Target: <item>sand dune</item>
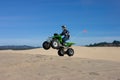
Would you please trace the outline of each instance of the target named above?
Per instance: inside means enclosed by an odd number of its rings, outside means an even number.
[[[67,55],[63,57],[59,57],[57,54],[57,50],[55,50],[51,49],[47,51],[41,48],[41,49],[24,50],[18,51],[20,50],[1,50],[0,53],[0,80],[120,80],[120,48],[114,47],[82,47],[74,46],[75,54],[73,57],[68,57]]]

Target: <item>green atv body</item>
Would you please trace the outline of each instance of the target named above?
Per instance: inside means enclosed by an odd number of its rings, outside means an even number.
[[[57,39],[62,45],[63,43],[62,36],[58,34],[54,34],[53,39]],[[63,45],[66,47],[70,47],[76,43],[71,42],[67,42]]]
[[[70,42],[63,43],[62,36],[58,34],[55,33],[54,36],[48,38],[46,42],[45,40],[43,43],[43,48],[46,50],[50,49],[51,46],[53,49],[57,49],[58,51],[58,55],[60,56],[64,56],[64,54],[67,54],[69,56],[73,56],[74,54],[74,50],[71,48],[70,47],[76,43]]]

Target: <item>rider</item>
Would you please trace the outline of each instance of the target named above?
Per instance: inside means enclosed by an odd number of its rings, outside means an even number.
[[[61,26],[63,31],[62,32],[60,35],[65,37],[62,38],[63,42],[63,45],[68,39],[69,41],[70,35],[68,30],[67,30],[65,25]]]

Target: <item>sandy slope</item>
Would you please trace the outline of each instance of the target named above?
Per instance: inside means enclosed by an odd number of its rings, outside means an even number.
[[[10,50],[0,51],[0,80],[120,80],[120,48],[112,47],[96,47],[92,48],[84,47],[73,47],[75,50],[75,55],[72,57],[68,57],[67,55],[64,57],[59,57],[56,50],[51,49],[47,51],[46,51],[42,49],[24,50],[20,51],[14,51]]]

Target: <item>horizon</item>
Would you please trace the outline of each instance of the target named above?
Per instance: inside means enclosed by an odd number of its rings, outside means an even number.
[[[17,45],[12,45],[10,44],[10,45],[7,44],[7,45],[0,45],[0,47],[5,47],[8,46],[8,47],[13,47],[16,46],[16,47],[20,47],[20,46],[35,47],[38,48],[38,47],[41,48],[42,47],[42,45],[24,45],[24,44],[20,45],[17,44]],[[86,44],[86,45],[79,45],[79,44],[74,46],[84,46],[84,47],[88,47],[89,46],[90,47],[90,45],[93,45],[94,46],[95,44],[104,44],[105,43],[106,44],[107,43],[107,44],[115,44],[112,42],[117,41],[118,42],[117,40],[115,40],[111,42],[103,41],[104,42],[90,43],[90,44]],[[111,47],[112,46],[112,47],[119,47],[117,45],[112,45],[110,46],[110,45],[106,47]],[[97,45],[97,46],[100,46],[100,45]],[[104,47],[105,45],[103,45]],[[119,43],[116,43],[119,44]],[[119,41],[120,42],[120,41]]]
[[[120,1],[118,0],[69,0],[50,0],[52,1],[46,0],[22,0],[18,1],[14,0],[8,1],[10,0],[5,0],[0,2],[0,11],[1,9],[0,18],[0,45],[24,45],[37,46],[41,46],[42,42],[44,42],[47,38],[51,36],[55,33],[61,33],[62,31],[61,26],[65,24],[70,32],[71,38],[68,42],[75,42],[77,46],[78,45],[87,45],[92,43],[105,42],[111,42],[115,40],[116,40],[120,41],[120,9],[119,11],[120,5]]]

